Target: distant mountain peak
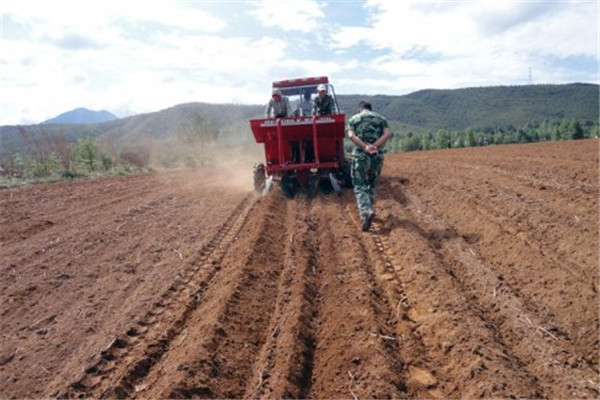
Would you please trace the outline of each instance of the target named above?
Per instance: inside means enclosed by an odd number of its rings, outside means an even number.
[[[45,121],[41,124],[88,124],[105,122],[118,119],[115,115],[105,110],[96,111],[81,107],[61,114],[55,117]]]

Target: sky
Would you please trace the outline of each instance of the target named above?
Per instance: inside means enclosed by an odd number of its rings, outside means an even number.
[[[341,0],[188,1],[124,0],[3,0],[0,4],[0,125],[34,124],[79,107],[109,111],[119,117],[156,111],[189,102],[264,104],[270,97],[271,83],[278,80],[327,75],[337,94],[374,94],[403,95],[419,90],[530,84],[599,83],[599,1],[520,1],[502,0],[461,1]]]

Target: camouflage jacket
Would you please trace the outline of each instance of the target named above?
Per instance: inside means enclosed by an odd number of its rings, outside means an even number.
[[[265,118],[281,118],[291,116],[292,112],[289,100],[286,96],[282,96],[281,100],[277,101],[271,98],[267,106],[265,112]]]
[[[313,101],[313,108],[312,115],[324,115],[333,114],[334,110],[334,106],[335,106],[333,97],[327,94],[322,97],[317,96]]]
[[[378,140],[383,135],[384,129],[389,126],[386,118],[375,112],[368,110],[364,110],[356,114],[349,119],[347,129],[355,132],[356,136],[366,143],[371,144]],[[362,152],[364,151],[356,146],[355,151]]]

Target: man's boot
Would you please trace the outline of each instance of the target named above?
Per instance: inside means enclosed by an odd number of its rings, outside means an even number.
[[[368,231],[373,221],[375,214],[373,211],[369,211],[369,212],[364,215],[363,214],[362,223],[362,231]]]

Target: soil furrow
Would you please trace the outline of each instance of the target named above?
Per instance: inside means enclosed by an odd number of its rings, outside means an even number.
[[[586,268],[595,261],[589,257],[574,260],[572,254],[570,246],[565,245],[563,235],[572,236],[580,235],[584,232],[593,231],[595,222],[585,215],[580,204],[575,205],[570,199],[559,201],[553,201],[541,195],[539,189],[520,188],[512,181],[506,178],[495,177],[493,185],[488,181],[486,176],[475,175],[472,179],[478,181],[477,187],[490,187],[492,195],[482,202],[480,193],[470,194],[465,184],[449,186],[443,183],[438,183],[446,193],[458,193],[468,201],[471,206],[482,209],[492,220],[499,221],[506,234],[513,235],[520,235],[523,241],[544,257],[553,257],[561,263],[569,263],[572,271],[576,276],[585,281],[589,279],[585,274]],[[547,227],[548,231],[542,239],[526,234],[532,226]],[[593,201],[599,195],[584,195],[579,191],[581,195],[581,200],[586,199]],[[561,227],[561,235],[549,235],[556,225]],[[510,213],[505,212],[510,206]],[[500,207],[503,203],[502,212]]]
[[[136,382],[145,376],[168,349],[171,342],[182,330],[190,314],[198,305],[201,300],[201,296],[207,285],[218,271],[218,261],[223,258],[226,250],[246,221],[254,203],[250,196],[246,196],[202,249],[197,257],[193,259],[188,269],[179,273],[166,292],[161,295],[159,301],[154,303],[143,318],[121,335],[113,340],[107,348],[101,352],[96,362],[85,368],[83,377],[71,384],[68,390],[58,394],[62,397],[129,397]]]
[[[402,372],[404,365],[399,356],[395,334],[388,323],[393,317],[390,308],[371,275],[370,262],[355,226],[349,222],[349,216],[345,215],[343,200],[330,197],[316,199],[315,220],[318,225],[318,263],[323,266],[320,291],[322,300],[314,354],[313,377],[308,398],[337,398],[354,396],[360,398],[396,398],[408,396]]]
[[[281,275],[275,309],[268,331],[269,334],[254,368],[253,379],[247,389],[244,398],[306,398],[311,385],[315,339],[315,327],[318,322],[318,317],[320,297],[318,285],[320,280],[321,268],[316,257],[314,232],[316,227],[308,201],[302,197],[294,201],[288,201],[288,206],[294,210],[288,214],[287,226],[293,227],[284,238],[284,270]]]
[[[579,355],[570,338],[557,326],[548,321],[547,317],[536,315],[521,298],[520,294],[514,292],[505,279],[479,257],[474,249],[460,235],[441,235],[433,238],[433,248],[444,267],[455,280],[462,293],[473,300],[481,310],[484,319],[492,323],[500,341],[510,349],[510,354],[514,355],[531,375],[548,384],[542,384],[545,393],[554,398],[570,397],[575,398],[590,398],[598,394],[597,372],[588,360]],[[423,224],[429,230],[440,232],[448,232],[452,231],[439,217],[433,223]],[[418,208],[420,202],[416,197],[411,196],[411,204]],[[420,220],[419,216],[413,213],[413,219]]]
[[[441,184],[446,195],[443,205],[433,204],[426,198],[416,197],[411,191],[420,189],[407,186],[401,195],[414,217],[419,219],[428,229],[446,233],[437,237],[461,237],[478,254],[491,265],[496,273],[520,300],[526,308],[564,334],[568,340],[573,342],[576,354],[584,358],[594,358],[590,354],[597,354],[598,315],[589,304],[598,302],[597,281],[597,273],[584,265],[577,265],[575,269],[569,267],[575,264],[547,247],[542,251],[537,244],[544,241],[544,237],[526,226],[519,228],[510,217],[501,214],[502,209],[491,209],[486,205],[476,201],[473,196],[462,192],[458,192],[449,185]],[[577,311],[562,320],[554,318],[553,314],[557,307],[562,308],[568,307]],[[465,223],[457,224],[453,222],[455,213],[463,212],[472,217]],[[560,296],[548,291],[540,292],[540,286],[551,286],[556,286]],[[387,184],[384,189],[395,193],[402,190],[397,186]],[[444,227],[435,226],[436,221],[446,221]],[[508,254],[503,249],[509,246],[511,250]],[[522,262],[525,255],[529,262]],[[585,315],[586,319],[575,317]],[[454,204],[450,209],[447,204]]]
[[[598,352],[597,341],[587,341],[585,333],[598,332],[598,317],[587,305],[598,300],[597,289],[593,286],[594,278],[589,268],[584,265],[576,265],[555,250],[536,250],[536,243],[543,242],[543,236],[533,242],[528,239],[533,236],[525,226],[521,231],[509,218],[497,216],[503,220],[498,226],[503,241],[509,242],[515,251],[512,256],[515,261],[506,261],[506,254],[499,254],[492,259],[489,254],[495,250],[471,239],[477,236],[472,234],[460,235],[455,230],[460,227],[452,228],[454,240],[460,237],[470,245],[472,251],[483,256],[489,264],[494,266],[495,276],[499,276],[505,286],[510,286],[514,297],[518,298],[523,308],[535,314],[554,330],[560,332],[564,339],[574,344],[571,351],[583,358],[590,358],[590,354]],[[432,228],[442,231],[450,229],[448,225],[436,226],[436,222],[445,220],[445,215],[436,215],[432,218],[423,217],[419,210],[427,209],[423,201],[411,194],[407,194],[411,200],[410,208],[415,216]],[[529,286],[537,286],[540,282],[549,283],[547,276],[552,271],[552,280],[563,286],[558,290],[564,297],[547,294],[541,297],[534,291],[525,289]],[[556,303],[561,307],[577,309],[576,315],[588,315],[584,318],[557,320],[552,317],[552,312],[548,305]],[[530,259],[539,259],[539,263],[534,261],[530,267],[519,262],[519,257],[526,253]],[[470,199],[471,213],[481,212],[482,208],[468,195]],[[436,212],[430,208],[427,212],[431,214]],[[453,193],[448,187],[445,193]],[[584,285],[574,286],[578,281]]]
[[[280,247],[276,245],[287,233],[285,224],[287,207],[282,198],[271,197],[260,203],[236,241],[227,248],[228,255],[245,254],[244,259],[226,257],[221,260],[221,271],[210,284],[206,294],[206,301],[193,311],[185,328],[185,336],[181,333],[177,348],[170,352],[154,373],[149,375],[147,380],[138,386],[134,397],[157,397],[180,398],[198,397],[239,398],[243,395],[247,385],[253,378],[251,374],[255,360],[264,344],[277,293],[276,288],[282,268]]]
[[[437,371],[437,360],[432,360],[429,356],[424,342],[417,330],[418,326],[409,316],[411,312],[411,300],[403,287],[402,280],[398,273],[399,268],[394,265],[394,260],[388,252],[389,244],[387,235],[383,233],[384,229],[380,221],[375,221],[373,225],[374,234],[370,235],[371,242],[365,239],[364,243],[370,254],[377,281],[386,295],[389,303],[393,308],[394,314],[393,323],[396,335],[399,339],[399,352],[405,364],[404,373],[407,387],[412,398],[444,398],[448,397],[440,388],[439,381],[432,371]]]
[[[427,181],[424,186],[431,190],[441,192],[456,199],[453,203],[457,207],[479,211],[488,220],[485,226],[494,226],[495,222],[502,231],[501,236],[509,238],[515,236],[525,244],[531,247],[530,251],[538,253],[543,257],[552,257],[562,263],[570,263],[574,276],[585,281],[589,280],[589,276],[585,276],[585,272],[594,261],[590,254],[573,262],[572,251],[572,244],[566,244],[563,236],[580,236],[586,232],[595,233],[596,221],[586,216],[579,204],[573,206],[574,211],[568,212],[572,202],[567,201],[555,202],[539,195],[539,190],[523,194],[527,191],[515,189],[514,182],[503,182],[503,178],[475,174],[470,181],[460,180],[448,184],[441,180],[434,181],[424,177]],[[538,227],[546,231],[543,236],[532,235],[532,227]],[[560,226],[560,235],[552,234]],[[581,238],[590,241],[593,235]],[[473,191],[472,185],[483,190]],[[457,213],[459,209],[450,209],[451,213]],[[445,168],[452,171],[452,165]],[[428,209],[421,205],[420,209]],[[591,199],[595,197],[584,196]]]
[[[600,231],[598,139],[395,154],[387,155],[377,194],[375,221],[369,232],[361,232],[353,191],[285,200],[277,188],[264,198],[252,195],[251,161],[232,162],[230,166],[24,187],[0,191],[0,397],[9,399],[63,397],[123,398],[599,398],[600,299],[598,237]]]
[[[392,262],[410,305],[406,312],[406,316],[416,328],[417,335],[421,338],[426,350],[425,365],[438,365],[431,372],[441,393],[450,397],[536,397],[545,396],[535,377],[522,371],[520,362],[499,338],[495,327],[486,320],[479,306],[460,286],[435,247],[432,238],[452,234],[448,232],[428,231],[399,203],[387,200],[380,203],[381,212],[376,225],[381,231],[375,232],[387,241],[396,245],[386,248],[386,254]]]

